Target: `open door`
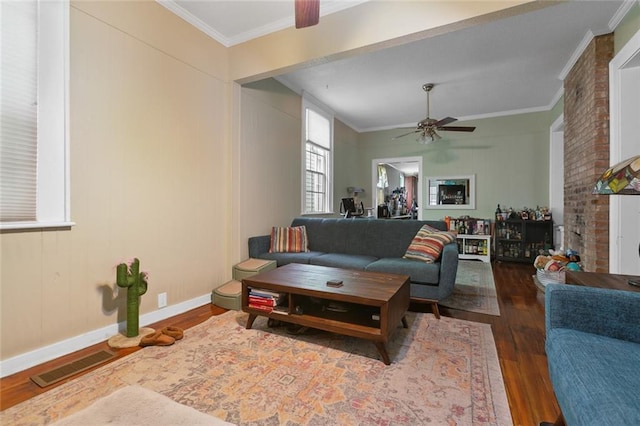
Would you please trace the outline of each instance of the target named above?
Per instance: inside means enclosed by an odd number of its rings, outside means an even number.
[[[373,159],[371,170],[372,176],[371,180],[372,184],[372,200],[375,213],[377,217],[379,209],[377,207],[385,204],[385,198],[391,196],[395,188],[401,185],[399,181],[389,181],[389,174],[397,175],[402,174],[405,176],[402,185],[405,189],[405,193],[404,198],[410,213],[412,205],[416,204],[416,209],[415,219],[422,220],[422,210],[421,203],[425,196],[423,185],[422,157],[396,157],[392,158],[385,158]],[[411,186],[411,203],[406,193],[409,189]],[[381,176],[382,173],[387,176]],[[394,170],[386,170],[390,168]]]

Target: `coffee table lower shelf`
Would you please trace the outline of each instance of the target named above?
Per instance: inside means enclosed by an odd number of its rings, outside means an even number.
[[[373,341],[383,361],[386,365],[390,365],[391,362],[385,346],[385,338],[380,328],[363,325],[325,318],[304,314],[291,314],[274,311],[270,313],[264,311],[254,310],[248,307],[243,307],[243,310],[249,314],[246,325],[246,329],[251,329],[255,320],[258,316],[262,316],[280,321],[322,330],[335,333],[364,339]],[[405,315],[401,320],[403,328],[409,328]]]

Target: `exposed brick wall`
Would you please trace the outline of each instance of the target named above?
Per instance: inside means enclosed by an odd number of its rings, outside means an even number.
[[[608,65],[613,56],[614,40],[612,34],[595,37],[571,70],[564,82],[564,146],[565,164],[564,187],[565,247],[577,250],[580,254],[586,271],[595,272],[609,272],[609,197],[591,195],[593,185],[600,175],[609,165],[609,90]]]

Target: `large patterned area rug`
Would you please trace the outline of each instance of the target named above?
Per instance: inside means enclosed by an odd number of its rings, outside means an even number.
[[[137,385],[161,394],[179,403],[232,423],[258,425],[346,425],[350,424],[415,425],[512,425],[511,417],[490,325],[443,317],[438,321],[432,314],[407,313],[408,328],[398,327],[387,347],[393,364],[386,366],[380,359],[374,344],[368,341],[322,332],[305,335],[289,336],[284,327],[268,328],[266,318],[259,317],[250,331],[245,329],[247,314],[230,310],[184,332],[185,338],[168,347],[147,347],[0,413],[0,424],[25,425],[46,424],[72,414],[123,387]],[[162,425],[162,417],[155,424]]]
[[[456,309],[497,316],[500,316],[500,314],[492,268],[490,263],[468,260],[460,260],[459,262],[453,294],[438,303],[444,306]]]

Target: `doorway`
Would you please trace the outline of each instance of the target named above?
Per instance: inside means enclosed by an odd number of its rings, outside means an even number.
[[[385,203],[385,198],[393,197],[393,191],[400,187],[405,188],[405,203],[410,199],[411,204],[407,205],[407,209],[411,210],[411,205],[415,203],[417,214],[417,219],[422,221],[422,213],[423,209],[420,206],[424,199],[422,172],[422,157],[396,157],[392,158],[381,158],[372,160],[371,175],[371,183],[374,212],[375,217],[379,216],[377,207]],[[389,183],[389,175],[398,176],[398,179]],[[385,169],[386,179],[380,176],[381,167]],[[407,188],[411,191],[410,197],[406,196]]]
[[[559,249],[564,247],[564,147],[564,114],[561,114],[552,124],[550,130],[549,176],[549,204],[554,222],[554,235],[555,249]]]
[[[611,61],[609,66],[610,88],[610,166],[638,154],[637,136],[640,132],[640,122],[637,117],[640,109],[640,32],[639,30]],[[640,196],[611,195],[610,199],[609,222],[609,273],[640,275],[640,226]]]

